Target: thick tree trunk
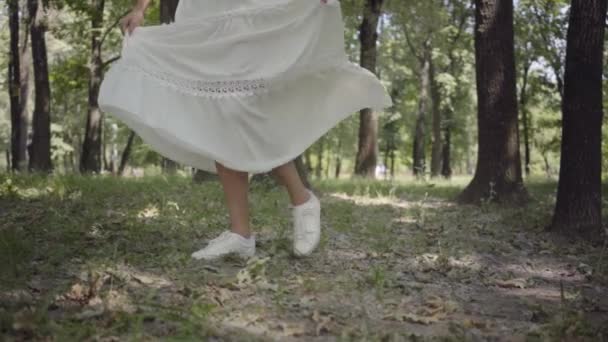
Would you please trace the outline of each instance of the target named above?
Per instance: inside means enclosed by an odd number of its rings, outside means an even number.
[[[563,119],[560,174],[556,206],[551,229],[573,236],[580,236],[594,240],[600,240],[602,230],[601,209],[601,166],[602,158],[601,149],[603,110],[602,80],[605,25],[607,5],[607,0],[572,0],[567,41],[566,69],[564,83]]]
[[[46,8],[48,5],[47,1],[28,0],[28,6],[31,24],[30,29],[33,64],[34,68],[35,90],[35,107],[33,117],[33,123],[32,154],[30,158],[29,165],[30,170],[43,171],[48,172],[52,171],[51,152],[50,109],[50,103],[51,99],[48,66],[47,51],[45,37],[45,33],[47,28],[46,19]]]
[[[103,66],[101,51],[102,44],[101,39],[101,30],[103,23],[103,15],[105,4],[105,0],[91,0],[91,7],[92,11],[91,18],[91,54],[89,64],[89,92],[87,121],[85,131],[85,138],[83,143],[80,166],[80,171],[84,173],[101,171],[101,162],[103,114],[100,109],[98,103],[99,92],[102,80]]]
[[[29,91],[28,86],[28,69],[25,60],[28,38],[28,34],[23,34],[24,38],[20,49],[20,19],[19,12],[20,8],[18,0],[8,0],[9,19],[10,41],[10,51],[8,69],[8,80],[9,84],[8,89],[10,101],[11,121],[11,169],[15,171],[20,171],[25,170],[27,162],[26,158],[27,152],[27,100]]]
[[[160,3],[160,19],[161,23],[165,23],[166,24],[173,22],[175,19],[175,14],[177,6],[178,6],[179,0],[161,0]]]
[[[355,175],[374,178],[378,155],[378,114],[368,108],[360,111],[359,140],[355,166]],[[363,15],[363,20],[360,26],[359,37],[361,44],[360,62],[361,66],[376,74],[376,65],[377,55],[378,25],[384,0],[366,0]]]
[[[528,79],[531,63],[526,63],[524,66],[524,70],[521,89],[520,94],[520,108],[522,115],[523,130],[524,140],[524,168],[526,176],[530,176],[530,141],[529,136],[530,132],[529,125],[529,114],[527,106],[527,93]]]
[[[440,175],[442,160],[442,150],[443,146],[441,137],[442,133],[441,129],[442,125],[440,95],[439,85],[436,79],[436,69],[432,60],[432,58],[429,59],[430,66],[429,73],[432,104],[432,135],[433,139],[432,143],[431,160],[431,177],[434,178]]]
[[[425,130],[426,122],[426,118],[428,107],[428,96],[430,80],[430,52],[427,46],[425,50],[420,72],[420,84],[416,122],[415,128],[413,148],[413,174],[418,177],[424,177],[426,170],[426,134]]]
[[[478,105],[478,121],[479,143],[477,167],[473,180],[459,196],[460,201],[466,203],[478,203],[482,201],[506,202],[515,204],[524,202],[528,196],[523,184],[519,146],[519,138],[514,48],[513,13],[513,0],[476,0],[475,46]]]

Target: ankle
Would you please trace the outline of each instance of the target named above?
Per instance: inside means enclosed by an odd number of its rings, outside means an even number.
[[[309,201],[312,197],[312,193],[308,189],[304,189],[303,191],[291,197],[291,202],[293,206],[297,206],[305,203]]]
[[[252,235],[251,231],[242,229],[234,229],[233,227],[232,232],[246,239],[249,239]]]

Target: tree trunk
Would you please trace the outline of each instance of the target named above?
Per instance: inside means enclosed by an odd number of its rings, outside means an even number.
[[[27,132],[27,102],[29,90],[28,83],[28,68],[25,59],[27,48],[28,34],[23,34],[24,38],[20,49],[20,19],[19,12],[20,8],[18,0],[8,0],[9,19],[10,41],[10,51],[8,69],[8,80],[9,84],[8,89],[10,101],[11,123],[11,161],[10,165],[12,170],[17,171],[25,170],[27,162],[26,158]]]
[[[417,178],[424,177],[426,170],[426,160],[425,141],[426,137],[425,128],[426,115],[428,104],[428,94],[430,79],[430,52],[428,46],[425,46],[425,50],[420,71],[420,85],[418,103],[418,108],[415,129],[413,148],[413,173]]]
[[[313,170],[311,158],[310,153],[311,155],[310,149],[307,149],[304,153],[304,163],[306,167],[307,173],[312,173]]]
[[[325,146],[325,137],[321,137],[318,143],[317,158],[317,163],[315,167],[315,178],[320,179],[322,174],[323,166],[323,159]]]
[[[48,66],[47,50],[46,46],[45,35],[47,27],[46,9],[48,6],[48,1],[28,0],[28,6],[31,24],[30,29],[33,64],[34,68],[35,90],[35,107],[33,117],[33,123],[32,154],[29,163],[30,170],[43,171],[48,172],[52,171],[51,152],[50,109],[50,103],[51,99]]]
[[[179,2],[179,0],[160,0],[160,22],[164,24],[168,24],[174,22],[176,9]],[[164,173],[171,174],[176,174],[178,167],[178,163],[170,159],[163,157],[162,165],[162,169]]]
[[[8,173],[12,169],[11,164],[11,160],[10,149],[6,149],[5,151],[5,155],[6,159],[5,158],[6,166],[6,170]]]
[[[519,204],[527,200],[527,193],[523,184],[519,146],[519,138],[514,47],[513,14],[513,0],[476,0],[475,46],[478,107],[478,121],[479,143],[477,167],[473,180],[459,196],[460,201],[466,203],[478,203],[485,201]]]
[[[131,152],[132,148],[133,141],[135,137],[135,132],[131,131],[129,135],[127,143],[123,151],[121,158],[120,164],[118,170],[118,175],[123,175]]]
[[[374,178],[378,155],[378,114],[369,108],[365,108],[360,113],[359,139],[355,167],[355,175]],[[376,73],[377,48],[376,48],[378,37],[378,25],[384,0],[366,0],[363,12],[363,20],[359,29],[359,37],[361,45],[360,58],[360,63],[362,67],[367,69],[373,73]]]
[[[529,132],[530,134],[529,125],[529,114],[527,106],[527,91],[528,79],[531,63],[527,62],[524,66],[524,70],[521,89],[520,94],[520,108],[522,115],[523,128],[524,142],[524,167],[526,176],[530,176],[530,145]]]
[[[441,129],[442,125],[439,84],[438,85],[436,78],[436,70],[431,56],[429,60],[430,66],[429,73],[432,104],[432,136],[433,136],[431,156],[431,177],[434,178],[439,176],[441,170],[442,156],[442,148],[443,148],[441,135],[442,133]]]
[[[449,108],[444,114],[446,123],[444,129],[444,136],[442,156],[442,168],[441,173],[444,178],[450,179],[453,173],[451,165],[451,129],[453,114]]]
[[[339,137],[338,140],[338,144],[336,153],[335,164],[335,171],[334,175],[336,179],[339,179],[341,171],[341,166],[342,160],[341,156],[342,150],[342,141]]]
[[[175,21],[175,16],[177,5],[178,7],[179,0],[160,0],[160,19],[161,23],[163,23],[167,24]]]
[[[99,92],[102,80],[103,66],[101,51],[102,44],[101,39],[101,29],[103,24],[104,0],[91,0],[91,7],[92,11],[91,18],[91,54],[89,64],[89,92],[87,121],[85,131],[85,137],[82,150],[80,168],[81,172],[85,173],[90,172],[101,172],[101,152],[103,116],[98,104],[98,100]]]
[[[573,0],[571,5],[567,43],[566,65],[564,81],[563,121],[562,136],[560,174],[555,211],[551,228],[571,236],[579,236],[598,241],[602,236],[601,204],[601,164],[602,158],[601,149],[603,110],[602,79],[604,38],[607,4],[607,0]]]

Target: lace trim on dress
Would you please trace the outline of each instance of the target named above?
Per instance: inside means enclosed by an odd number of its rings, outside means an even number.
[[[371,74],[369,70],[365,69],[354,63],[347,60],[329,56],[315,63],[315,67],[307,66],[301,66],[297,68],[290,69],[290,71],[274,77],[272,79],[262,78],[243,80],[210,81],[179,78],[169,73],[145,68],[133,63],[126,62],[122,60],[116,62],[115,68],[111,70],[122,68],[137,72],[158,82],[162,85],[166,86],[186,94],[203,97],[212,98],[237,97],[251,96],[261,94],[267,92],[270,88],[271,84],[276,84],[291,80],[303,75],[318,74],[330,69],[339,69],[350,70],[355,69],[364,71]]]
[[[190,95],[201,96],[216,98],[231,96],[249,96],[267,91],[268,86],[266,79],[239,80],[210,81],[187,79],[178,78],[168,73],[155,70],[144,69],[138,65],[130,63],[122,63],[118,61],[115,66],[140,73],[147,77],[151,77],[163,85],[167,86]]]

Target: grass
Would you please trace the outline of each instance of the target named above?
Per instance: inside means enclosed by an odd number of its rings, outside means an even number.
[[[467,180],[427,182],[348,180],[324,180],[315,182],[315,187],[322,195],[324,233],[319,251],[309,258],[295,258],[291,253],[288,197],[281,188],[253,185],[251,190],[252,224],[258,234],[258,258],[249,263],[234,257],[207,264],[191,260],[189,254],[226,228],[228,220],[219,183],[193,184],[189,178],[178,176],[159,176],[139,178],[21,175],[0,175],[0,340],[64,340],[116,339],[125,340],[198,340],[212,337],[229,340],[260,340],[290,338],[305,340],[367,340],[432,339],[457,340],[510,334],[550,340],[606,337],[606,315],[596,309],[608,309],[601,297],[606,297],[605,250],[579,242],[563,245],[543,230],[552,213],[556,183],[534,179],[526,184],[533,200],[526,208],[509,208],[486,204],[481,207],[459,206],[450,201],[463,189]],[[569,294],[566,306],[560,296],[560,278]],[[513,312],[530,312],[534,319],[525,319]],[[593,269],[590,277],[581,264]],[[478,302],[485,310],[476,310]]]

